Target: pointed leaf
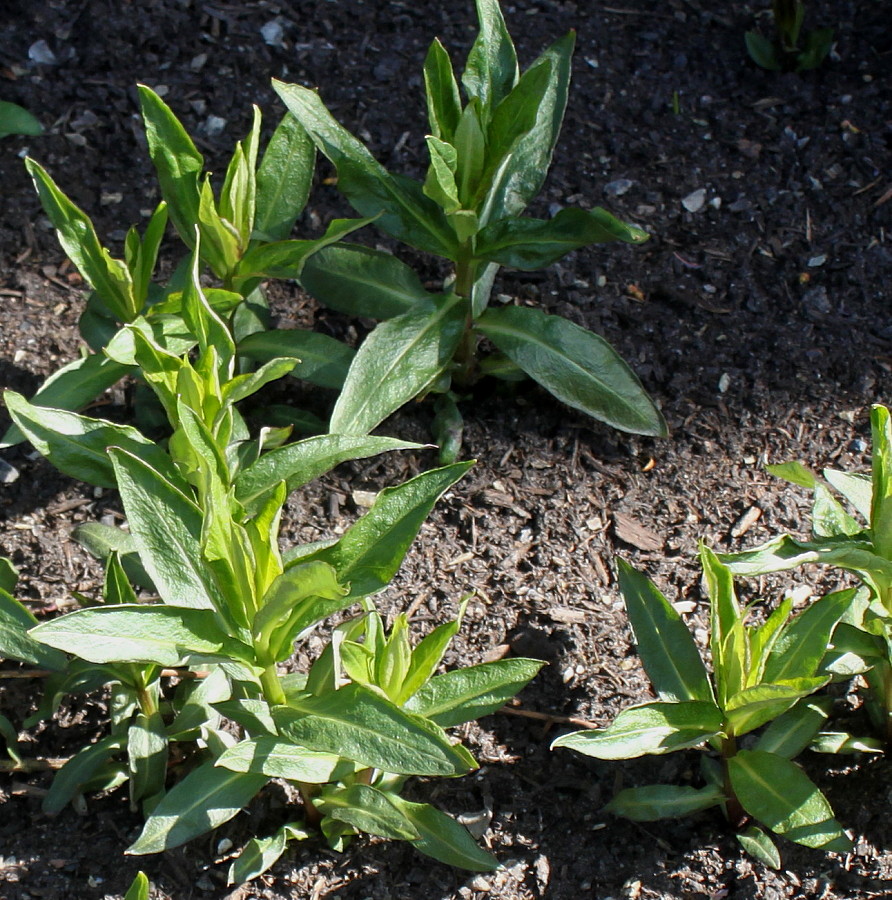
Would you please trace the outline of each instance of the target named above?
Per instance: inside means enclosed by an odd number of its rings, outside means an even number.
[[[814,473],[801,463],[796,461],[778,464],[770,464],[765,466],[765,470],[770,474],[783,479],[789,482],[812,490],[818,482]]]
[[[476,767],[465,748],[453,746],[443,731],[423,717],[404,712],[372,690],[356,684],[349,685],[319,697],[308,695],[291,698],[288,706],[273,707],[272,713],[280,734],[299,745],[330,753],[337,753],[362,765],[400,774],[456,775],[463,774]]]
[[[428,116],[431,131],[434,136],[448,142],[452,139],[461,114],[461,99],[449,55],[439,40],[435,39],[429,49],[423,66]]]
[[[317,805],[332,819],[346,823],[356,830],[395,840],[411,840],[419,836],[418,832],[411,823],[388,799],[384,793],[371,786],[363,784],[355,784],[325,793]]]
[[[520,691],[537,673],[544,663],[538,660],[518,658],[501,660],[452,670],[432,678],[407,700],[403,708],[423,716],[444,728],[470,721],[495,712]]]
[[[342,764],[341,758],[336,754],[311,750],[272,736],[261,736],[253,739],[240,741],[221,754],[214,764],[238,772],[261,774],[269,777],[314,784],[323,784],[337,779],[339,769],[349,772],[354,769],[350,763]]]
[[[832,469],[824,469],[823,474],[828,483],[844,496],[866,522],[870,522],[873,485],[871,476],[859,473],[849,473]]]
[[[140,713],[135,716],[127,731],[128,766],[130,775],[129,784],[131,802],[149,798],[164,790],[168,757],[168,742],[161,713],[157,711],[150,715]]]
[[[257,332],[247,336],[240,341],[237,348],[239,356],[261,362],[266,362],[279,357],[291,357],[299,360],[291,373],[293,377],[308,381],[319,386],[339,390],[342,386],[355,353],[351,347],[327,335],[300,329],[290,329]]]
[[[744,849],[764,865],[776,870],[781,868],[781,859],[776,847],[769,837],[758,826],[751,826],[743,832],[736,835],[738,841]]]
[[[479,29],[478,35],[468,55],[462,81],[469,97],[479,99],[481,104],[487,111],[497,105],[511,90],[518,80],[518,67],[516,53],[497,0],[476,0]]]
[[[0,588],[0,658],[22,662],[56,671],[64,670],[67,662],[65,655],[43,644],[27,632],[37,624],[37,620],[26,607],[13,598],[11,594]]]
[[[729,697],[725,703],[725,721],[729,731],[736,735],[741,736],[761,726],[787,711],[800,699],[823,687],[829,680],[829,676],[813,678],[797,678],[781,684],[763,684],[745,688]]]
[[[301,273],[301,285],[324,305],[341,312],[378,319],[388,319],[408,312],[420,302],[429,303],[434,295],[427,292],[414,270],[389,253],[354,244],[340,243],[325,248],[308,258]]]
[[[126,740],[123,736],[109,735],[85,747],[68,760],[56,774],[48,791],[43,800],[41,807],[44,813],[51,814],[58,813],[77,795],[83,792],[84,787],[108,762],[116,753],[123,749]]]
[[[648,822],[666,818],[681,817],[720,805],[725,799],[719,786],[711,785],[699,789],[686,786],[664,785],[653,785],[644,787],[627,789],[619,792],[603,809],[634,821]]]
[[[562,402],[616,428],[633,433],[660,436],[667,435],[667,427],[662,415],[644,391],[638,378],[607,342],[600,337],[558,316],[550,316],[536,309],[508,306],[497,309],[489,308],[475,326],[516,364]]]
[[[843,852],[851,849],[852,844],[833,816],[833,811],[824,796],[799,767],[783,757],[757,750],[751,751],[742,750],[728,761],[728,771],[733,789],[746,812],[775,832],[805,846]]]
[[[629,708],[622,711],[608,728],[589,731],[581,731],[562,736],[552,743],[552,747],[568,747],[589,756],[601,759],[629,759],[648,754],[658,755],[696,746],[722,733],[723,727],[722,713],[713,702],[690,700],[677,703],[658,702]]]
[[[294,824],[286,824],[268,837],[251,839],[230,867],[227,880],[228,885],[240,884],[250,881],[267,871],[284,853],[289,839],[307,839],[311,834]]]
[[[149,900],[149,893],[150,885],[148,877],[140,870],[125,895],[124,900]]]
[[[424,390],[450,363],[464,331],[466,301],[455,295],[439,298],[434,310],[424,309],[409,312],[379,324],[363,343],[355,357],[333,412],[329,428],[332,433],[367,434],[385,419]]]
[[[136,841],[127,849],[126,853],[137,855],[156,853],[178,846],[221,825],[236,815],[259,791],[269,779],[263,775],[237,773],[214,765],[211,760],[196,768],[163,797],[153,811]]]
[[[755,749],[792,759],[809,746],[828,718],[832,707],[832,699],[824,697],[812,697],[798,702],[787,712],[775,719],[760,736]]]

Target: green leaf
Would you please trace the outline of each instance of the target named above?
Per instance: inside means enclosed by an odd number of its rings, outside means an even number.
[[[128,604],[136,604],[138,600],[136,593],[123,567],[118,552],[112,551],[107,558],[102,593],[103,600],[107,605]]]
[[[153,591],[154,585],[140,562],[136,541],[131,534],[113,526],[107,526],[100,523],[86,523],[75,528],[71,536],[94,556],[106,563],[112,553],[117,553],[121,564],[130,582]]]
[[[45,814],[59,813],[75,796],[82,793],[86,784],[107,764],[110,758],[123,749],[125,740],[123,736],[109,735],[83,748],[67,761],[56,774],[48,791],[43,800],[41,808]]]
[[[873,485],[870,475],[858,473],[848,473],[828,468],[823,470],[824,477],[832,487],[842,494],[866,522],[870,522]]]
[[[407,700],[404,706],[407,710],[422,715],[444,728],[470,721],[495,712],[520,691],[537,673],[544,663],[538,660],[518,658],[500,660],[453,670],[432,678]]]
[[[853,753],[884,753],[887,747],[882,740],[872,737],[861,737],[843,732],[821,732],[815,736],[809,747],[812,751],[820,753],[846,754]]]
[[[455,147],[429,134],[425,139],[428,147],[430,163],[423,188],[425,195],[431,198],[447,212],[451,213],[461,206],[455,177],[458,164],[458,158]]]
[[[468,601],[465,599],[460,606],[459,613],[455,620],[441,624],[421,640],[411,653],[408,669],[402,684],[398,701],[403,703],[430,681],[440,663],[451,640],[458,631]]]
[[[348,345],[326,335],[301,329],[259,331],[243,338],[238,345],[238,356],[265,363],[278,357],[292,357],[299,360],[291,374],[296,378],[308,381],[319,386],[339,390],[342,386],[355,353]]]
[[[488,309],[475,326],[516,364],[562,402],[618,429],[637,434],[664,436],[669,432],[662,414],[648,397],[635,374],[604,339],[558,316],[550,316],[537,309],[508,306]]]
[[[498,860],[491,854],[481,849],[473,839],[467,829],[446,814],[426,803],[414,803],[406,800],[389,790],[386,794],[388,800],[416,830],[419,836],[410,841],[419,851],[443,863],[472,871],[493,871],[498,865]]]
[[[271,716],[268,704],[264,701],[256,699],[244,698],[213,703],[214,709],[227,718],[239,725],[253,736],[276,736],[275,725]]]
[[[139,84],[139,95],[150,155],[156,170],[162,196],[168,205],[171,219],[182,240],[191,248],[195,246],[195,228],[199,221],[200,189],[200,177],[204,164],[203,158],[171,109],[147,86]]]
[[[505,218],[488,225],[479,232],[475,246],[475,257],[519,269],[530,271],[546,267],[572,251],[591,244],[618,241],[639,244],[649,239],[647,233],[636,227],[622,222],[601,207],[590,210],[566,207],[549,220],[526,218]]]
[[[263,455],[239,474],[236,480],[236,497],[241,503],[248,505],[284,480],[289,492],[308,483],[343,462],[367,458],[391,451],[405,449],[419,449],[424,446],[387,437],[328,434],[311,437],[273,450]]]
[[[506,217],[518,216],[539,192],[547,174],[560,130],[567,102],[571,70],[571,62],[575,41],[575,34],[571,32],[550,46],[530,67],[528,73],[540,66],[550,66],[550,79],[546,92],[539,102],[535,125],[514,143],[509,155],[501,164],[493,176],[481,217],[484,222],[495,222]]]
[[[165,795],[155,808],[137,839],[127,850],[128,854],[140,855],[160,852],[180,845],[219,826],[235,816],[269,780],[263,775],[237,773],[214,765],[213,761],[207,761],[194,770]]]
[[[814,490],[814,500],[812,510],[812,530],[815,538],[858,537],[864,532],[864,527],[848,514],[828,489],[821,484],[816,484]]]
[[[660,699],[675,702],[687,700],[715,701],[706,669],[693,638],[681,617],[651,581],[621,559],[617,561],[620,586],[630,623],[642,663]]]
[[[254,237],[263,241],[282,241],[288,237],[309,196],[315,164],[315,149],[312,142],[294,117],[286,113],[271,138],[257,172],[256,205],[254,224]]]
[[[453,139],[455,154],[455,180],[461,205],[473,212],[472,206],[475,202],[475,196],[478,192],[486,161],[486,136],[484,132],[484,123],[481,119],[480,104],[473,100],[464,108]],[[459,204],[451,204],[444,209],[451,213]],[[462,244],[470,237],[459,234],[458,239]],[[468,231],[476,233],[476,225]]]
[[[19,572],[10,559],[0,556],[0,590],[10,594],[14,592],[19,580]]]
[[[135,298],[131,275],[122,261],[113,258],[101,244],[89,217],[66,197],[57,187],[45,170],[31,158],[25,160],[26,167],[33,180],[44,210],[56,229],[59,240],[67,255],[87,282],[91,285],[111,312],[122,322],[129,322],[142,311]]]
[[[225,605],[207,567],[202,560],[201,545],[203,518],[201,511],[187,496],[158,472],[138,458],[118,448],[110,448],[109,453],[115,468],[116,478],[131,531],[136,540],[142,562],[163,600],[173,606],[200,609],[216,609],[225,616]]]
[[[318,802],[318,806],[332,819],[348,824],[354,829],[387,838],[399,840],[412,840],[420,835],[412,824],[389,800],[385,794],[373,787],[363,784],[354,784],[345,788],[341,788],[325,793]]]
[[[386,418],[422,392],[447,366],[452,359],[464,331],[466,301],[454,294],[439,299],[434,308],[408,312],[378,325],[362,344],[351,366],[341,393],[333,411],[329,427],[331,432],[347,434],[367,434]]]
[[[818,482],[814,473],[801,463],[796,461],[778,464],[770,464],[765,466],[765,470],[770,474],[783,479],[789,482],[812,490]]]
[[[832,707],[832,699],[824,697],[801,699],[788,711],[774,720],[760,736],[755,749],[791,759],[808,747],[828,718]]]
[[[244,249],[250,241],[254,226],[254,218],[256,203],[256,162],[261,122],[261,113],[256,104],[253,108],[253,118],[251,130],[244,140],[236,144],[235,150],[228,166],[220,194],[219,209],[220,216],[232,225],[236,233],[240,250]]]
[[[125,895],[124,900],[149,900],[149,894],[150,884],[146,874],[140,871],[136,876]]]
[[[306,260],[301,275],[301,285],[326,306],[349,315],[356,315],[379,319],[388,319],[408,312],[420,302],[430,302],[433,296],[424,287],[415,271],[391,254],[360,245],[340,243],[322,249]]]
[[[135,428],[102,420],[89,418],[72,412],[32,405],[21,395],[7,390],[2,396],[11,417],[37,450],[62,472],[88,484],[112,488],[116,487],[114,471],[107,454],[107,447],[117,446],[127,450],[173,480],[177,477],[168,455],[155,443],[147,439]]]
[[[323,784],[337,779],[340,769],[349,772],[354,768],[349,763],[343,764],[338,754],[311,750],[272,736],[261,736],[253,739],[240,741],[222,753],[214,764],[238,772],[261,774],[274,778],[281,778],[304,783]]]
[[[204,727],[217,729],[221,715],[214,704],[228,702],[234,690],[230,679],[231,667],[214,667],[207,676],[196,680],[190,685],[187,680],[178,693],[178,708],[174,718],[167,728],[167,736],[173,740],[186,740],[195,737],[195,732]]]
[[[9,101],[0,101],[0,138],[15,134],[15,135],[36,136],[43,132],[43,128],[39,121],[32,114],[22,107]]]
[[[816,673],[827,651],[834,629],[853,602],[856,589],[850,589],[829,594],[813,603],[797,616],[782,630],[769,655],[762,680],[769,682],[812,676]]]
[[[746,851],[764,865],[777,871],[781,866],[781,859],[776,847],[769,837],[758,826],[750,826],[743,832],[736,835],[737,840]]]
[[[129,785],[131,804],[142,799],[148,799],[164,790],[168,758],[168,742],[161,713],[156,711],[150,715],[140,713],[135,716],[127,731],[127,742],[128,764],[130,774]]]
[[[307,839],[311,834],[295,823],[288,823],[266,838],[254,838],[247,843],[241,853],[230,867],[227,881],[229,885],[244,883],[258,877],[270,868],[285,852],[287,841],[291,839]]]
[[[744,36],[748,54],[755,63],[766,70],[775,71],[780,71],[782,67],[778,59],[774,44],[755,31],[747,31]]]
[[[428,115],[431,131],[434,136],[448,142],[451,141],[461,115],[461,100],[452,65],[449,55],[439,40],[435,39],[429,49],[423,68]]]
[[[681,817],[719,805],[726,800],[719,786],[709,785],[700,789],[687,786],[665,785],[653,785],[622,790],[604,807],[605,810],[633,821],[646,822],[667,818]]]
[[[62,649],[95,663],[126,662],[153,664],[169,667],[185,665],[193,657],[207,658],[226,655],[244,659],[248,651],[221,631],[213,611],[178,607],[121,604],[113,606],[78,610],[43,623],[32,629],[31,636],[51,646]]]
[[[386,488],[379,493],[371,509],[344,533],[337,543],[306,556],[302,560],[318,559],[333,565],[341,583],[350,584],[350,597],[360,597],[377,592],[387,585],[396,573],[411,543],[439,497],[468,471],[472,463],[466,462],[427,471],[399,486]]]
[[[877,554],[887,560],[892,560],[892,423],[888,409],[882,406],[876,405],[871,409],[871,422],[873,451],[872,456],[872,476],[873,486],[870,522],[872,535]]]
[[[14,660],[54,671],[62,671],[66,666],[67,660],[64,654],[50,648],[29,635],[28,631],[37,624],[37,620],[26,607],[13,598],[9,592],[0,587],[0,658]]]
[[[168,218],[167,205],[163,200],[156,208],[147,224],[142,241],[133,227],[128,234],[128,241],[132,241],[135,251],[132,255],[128,254],[126,259],[133,283],[133,292],[137,311],[142,311],[145,307],[151,285],[151,279],[157,259],[159,249],[166,229]]]
[[[622,711],[608,728],[589,731],[581,731],[562,736],[553,742],[552,747],[568,747],[589,756],[601,759],[629,759],[648,754],[658,755],[696,746],[723,733],[722,713],[712,701],[689,700],[676,703],[657,702],[629,708]]]
[[[851,849],[852,844],[833,815],[833,811],[824,796],[799,767],[783,757],[757,750],[751,751],[741,750],[728,761],[728,772],[733,789],[745,811],[776,833],[805,846],[843,852]]]
[[[463,775],[476,766],[464,747],[452,746],[444,731],[424,718],[405,712],[372,690],[356,684],[350,684],[320,697],[308,695],[291,698],[287,707],[274,707],[272,713],[280,734],[297,744],[316,750],[339,754],[364,766],[379,768],[396,774]]]
[[[221,400],[224,405],[233,405],[242,401],[253,395],[266,385],[282,378],[291,373],[300,362],[296,358],[276,357],[264,363],[255,371],[237,375],[223,385],[221,393]]]
[[[365,146],[337,123],[315,92],[303,87],[274,80],[272,85],[289,110],[306,130],[318,148],[336,167],[338,174],[338,187],[362,216],[382,215],[377,224],[384,231],[416,248],[447,258],[454,258],[457,251],[455,239],[440,208],[423,194],[419,185],[407,179],[392,176],[374,159]]]
[[[71,410],[77,409],[93,400],[133,370],[130,366],[117,363],[101,355],[92,354],[67,364],[48,377],[30,401],[33,405],[47,408]],[[0,440],[0,450],[22,442],[25,438],[17,426],[11,426]]]
[[[518,80],[518,63],[513,43],[507,30],[498,0],[476,0],[476,4],[479,26],[479,33],[468,55],[462,81],[469,97],[478,98],[482,106],[487,112],[499,104],[510,92]]]
[[[708,547],[701,545],[700,558],[710,603],[710,647],[718,704],[723,707],[729,698],[744,688],[748,680],[748,638],[743,624],[744,620],[735,592],[731,573]]]
[[[806,35],[803,49],[798,56],[796,68],[797,72],[807,71],[819,67],[829,53],[833,44],[834,32],[832,28],[823,28],[813,30]]]
[[[795,678],[781,684],[762,684],[745,688],[731,695],[725,702],[725,721],[729,731],[736,735],[741,736],[759,727],[790,709],[796,701],[823,687],[829,680],[829,676],[813,678]]]

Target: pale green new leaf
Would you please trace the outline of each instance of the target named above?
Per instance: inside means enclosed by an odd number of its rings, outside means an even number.
[[[379,324],[365,340],[356,355],[332,414],[329,429],[332,433],[366,435],[390,415],[423,391],[450,363],[464,331],[466,302],[455,294],[438,298],[434,310],[426,309],[411,311]]]
[[[470,721],[495,712],[520,691],[537,673],[544,663],[538,660],[519,658],[512,658],[455,669],[432,678],[407,700],[404,705],[406,709],[424,716],[442,727],[448,727]]]
[[[823,470],[824,477],[830,485],[846,498],[866,522],[870,522],[873,485],[872,479],[869,475],[858,473],[849,473],[828,468]]]
[[[429,49],[423,68],[429,124],[433,135],[447,142],[451,141],[461,115],[461,101],[458,87],[449,55],[439,40],[435,39]]]
[[[628,759],[650,754],[657,755],[697,746],[722,733],[723,725],[722,713],[713,702],[689,700],[676,703],[657,702],[629,708],[622,711],[608,728],[589,731],[581,731],[562,736],[553,742],[552,747],[568,747],[589,756],[601,759]]]
[[[149,900],[149,894],[150,884],[148,878],[141,870],[137,874],[134,880],[131,884],[123,900]]]
[[[221,825],[236,815],[259,791],[269,779],[263,775],[239,773],[214,765],[213,761],[207,761],[194,770],[165,795],[154,809],[137,840],[127,849],[126,853],[137,855],[156,853],[178,846]]]
[[[814,499],[812,509],[812,531],[815,539],[828,538],[860,537],[865,530],[864,527],[848,514],[840,503],[823,484],[817,483],[814,488]]]
[[[620,587],[641,660],[655,691],[662,700],[674,702],[689,700],[714,701],[712,686],[695,642],[681,617],[651,581],[621,559],[617,561]]]
[[[187,664],[191,657],[233,656],[250,659],[248,649],[227,636],[220,628],[213,611],[169,606],[119,604],[112,606],[77,610],[38,625],[30,632],[35,639],[58,649],[62,649],[95,663],[130,662],[175,667]]]
[[[475,326],[518,366],[562,402],[618,429],[637,434],[666,436],[667,427],[663,416],[645,392],[638,378],[610,345],[602,338],[558,316],[551,316],[532,308],[508,306],[488,309]]]
[[[741,750],[728,761],[728,771],[733,789],[745,811],[775,832],[795,842],[811,847],[842,852],[850,850],[853,845],[833,816],[833,812],[825,797],[797,765],[783,757],[757,750],[753,751]]]
[[[870,523],[873,540],[877,555],[885,559],[892,560],[892,422],[888,409],[876,404],[871,411],[872,451],[872,497]]]
[[[338,754],[311,750],[272,736],[263,736],[240,741],[225,751],[217,758],[215,765],[239,772],[261,774],[270,777],[315,784],[323,784],[337,779],[341,768],[348,774],[354,767],[349,763],[343,764]]]
[[[415,271],[391,254],[360,245],[340,243],[322,249],[307,259],[301,274],[301,285],[326,306],[344,313],[378,319],[388,319],[409,311],[420,303],[430,304],[433,296],[424,287]]]
[[[730,732],[738,736],[743,735],[761,726],[789,710],[797,701],[824,686],[829,680],[829,676],[811,678],[805,677],[788,680],[783,683],[763,684],[745,688],[729,697],[725,703],[725,721]]]
[[[273,707],[272,714],[280,734],[295,743],[312,749],[339,754],[363,765],[398,774],[451,775],[465,774],[477,765],[461,745],[453,746],[442,729],[420,716],[403,711],[374,691],[357,684],[351,684],[321,696],[307,695],[291,698],[288,706]]]
[[[254,222],[254,238],[265,242],[285,240],[289,235],[308,198],[312,182],[315,159],[315,149],[312,142],[294,117],[287,112],[273,134],[263,156],[256,178],[256,206]]]
[[[497,106],[510,92],[518,80],[518,64],[514,46],[506,27],[498,0],[476,0],[479,29],[478,35],[468,55],[462,81],[469,97],[479,99],[489,118],[489,111]]]
[[[410,545],[439,497],[468,471],[472,462],[463,462],[425,472],[401,485],[386,488],[379,493],[371,509],[347,530],[337,543],[303,557],[302,561],[321,560],[333,566],[341,583],[350,585],[350,597],[360,597],[377,592],[387,585],[396,573]]]
[[[818,482],[814,473],[801,463],[797,461],[791,461],[786,463],[765,465],[765,469],[768,473],[792,483],[812,490]]]
[[[672,785],[654,785],[622,790],[604,807],[605,810],[634,821],[647,822],[684,816],[720,805],[725,799],[720,787],[712,785],[700,788]]]

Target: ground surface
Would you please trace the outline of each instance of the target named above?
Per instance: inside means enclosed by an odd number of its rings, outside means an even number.
[[[392,611],[420,600],[420,629],[450,614],[465,591],[477,591],[449,664],[476,662],[505,650],[547,659],[551,665],[521,697],[522,708],[606,725],[622,706],[647,698],[612,573],[616,555],[640,566],[703,627],[705,609],[694,562],[698,540],[725,550],[805,527],[805,498],[763,474],[762,465],[792,458],[855,469],[867,467],[868,405],[888,401],[892,346],[886,286],[892,273],[890,37],[884,5],[827,0],[810,4],[811,22],[837,28],[836,52],[820,70],[801,77],[760,72],[745,58],[742,35],[763,3],[716,4],[703,0],[615,0],[611,3],[516,0],[505,12],[524,64],[570,27],[579,31],[571,100],[553,171],[535,211],[542,215],[567,203],[602,204],[654,235],[645,247],[583,250],[534,278],[504,271],[496,291],[555,311],[606,336],[634,366],[672,426],[669,441],[634,439],[593,423],[525,384],[510,398],[483,384],[467,407],[466,453],[480,463],[440,504],[383,604]],[[23,0],[6,3],[0,21],[0,96],[28,106],[49,129],[43,138],[0,143],[0,384],[31,394],[45,374],[76,355],[82,292],[31,192],[18,154],[25,146],[95,218],[99,232],[117,254],[125,229],[158,201],[142,141],[134,91],[140,80],[162,91],[216,166],[247,128],[252,101],[275,123],[281,112],[268,85],[271,76],[320,86],[326,103],[392,168],[416,173],[423,162],[420,60],[435,34],[459,57],[474,37],[471,2],[198,2],[194,0]],[[140,865],[151,875],[158,898],[539,898],[860,898],[890,895],[892,830],[887,812],[892,770],[886,760],[802,758],[858,842],[844,859],[784,844],[784,869],[776,874],[748,860],[716,814],[641,828],[598,812],[620,785],[694,778],[696,758],[677,756],[627,764],[597,763],[547,746],[565,727],[502,713],[467,729],[467,742],[482,764],[479,775],[417,788],[451,813],[492,813],[484,840],[506,865],[496,875],[475,878],[429,861],[398,843],[361,841],[340,857],[313,841],[298,848],[258,884],[229,892],[216,856],[220,836],[237,842],[278,822],[280,800],[272,794],[215,836],[157,858],[121,857],[140,824],[117,794],[49,819],[39,811],[45,775],[0,777],[0,896],[7,898],[120,898]],[[21,595],[39,616],[67,606],[71,589],[94,589],[98,569],[67,537],[73,525],[118,512],[117,500],[65,479],[21,446],[2,455],[20,477],[0,486],[0,553],[12,556],[23,572]],[[353,488],[378,489],[434,462],[423,454],[336,471],[290,503],[289,540],[330,534],[356,517]],[[25,735],[29,756],[63,757],[103,732],[103,697],[89,696],[63,705],[59,721]],[[343,332],[350,324],[319,310],[292,285],[273,292],[279,319]],[[300,228],[307,235],[348,209],[332,187],[318,184]],[[0,709],[21,721],[38,695],[33,682],[0,677]],[[430,414],[423,406],[388,422],[386,433],[423,437]],[[806,571],[770,583],[770,594],[803,582],[823,591],[835,581]],[[55,54],[52,64],[28,58],[38,40]],[[705,190],[703,206],[688,212],[681,200]],[[282,27],[274,46],[260,35],[271,21]],[[439,274],[428,261],[407,257],[433,279]],[[221,133],[207,128],[210,115],[225,120]]]

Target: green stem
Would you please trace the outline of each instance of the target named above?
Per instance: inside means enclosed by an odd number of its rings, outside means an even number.
[[[732,827],[739,828],[747,816],[735,793],[731,782],[728,761],[736,755],[737,749],[736,737],[732,734],[722,740],[721,755],[723,778],[723,787],[726,799],[725,806],[726,814]]]
[[[260,678],[262,688],[265,700],[272,705],[282,705],[286,703],[286,697],[281,685],[275,663],[267,665]]]
[[[464,332],[455,355],[456,369],[454,375],[455,382],[462,386],[470,386],[476,380],[478,336],[473,329],[472,293],[477,274],[478,265],[472,258],[469,252],[456,262],[456,276],[453,288],[457,296],[464,298],[467,302]]]

